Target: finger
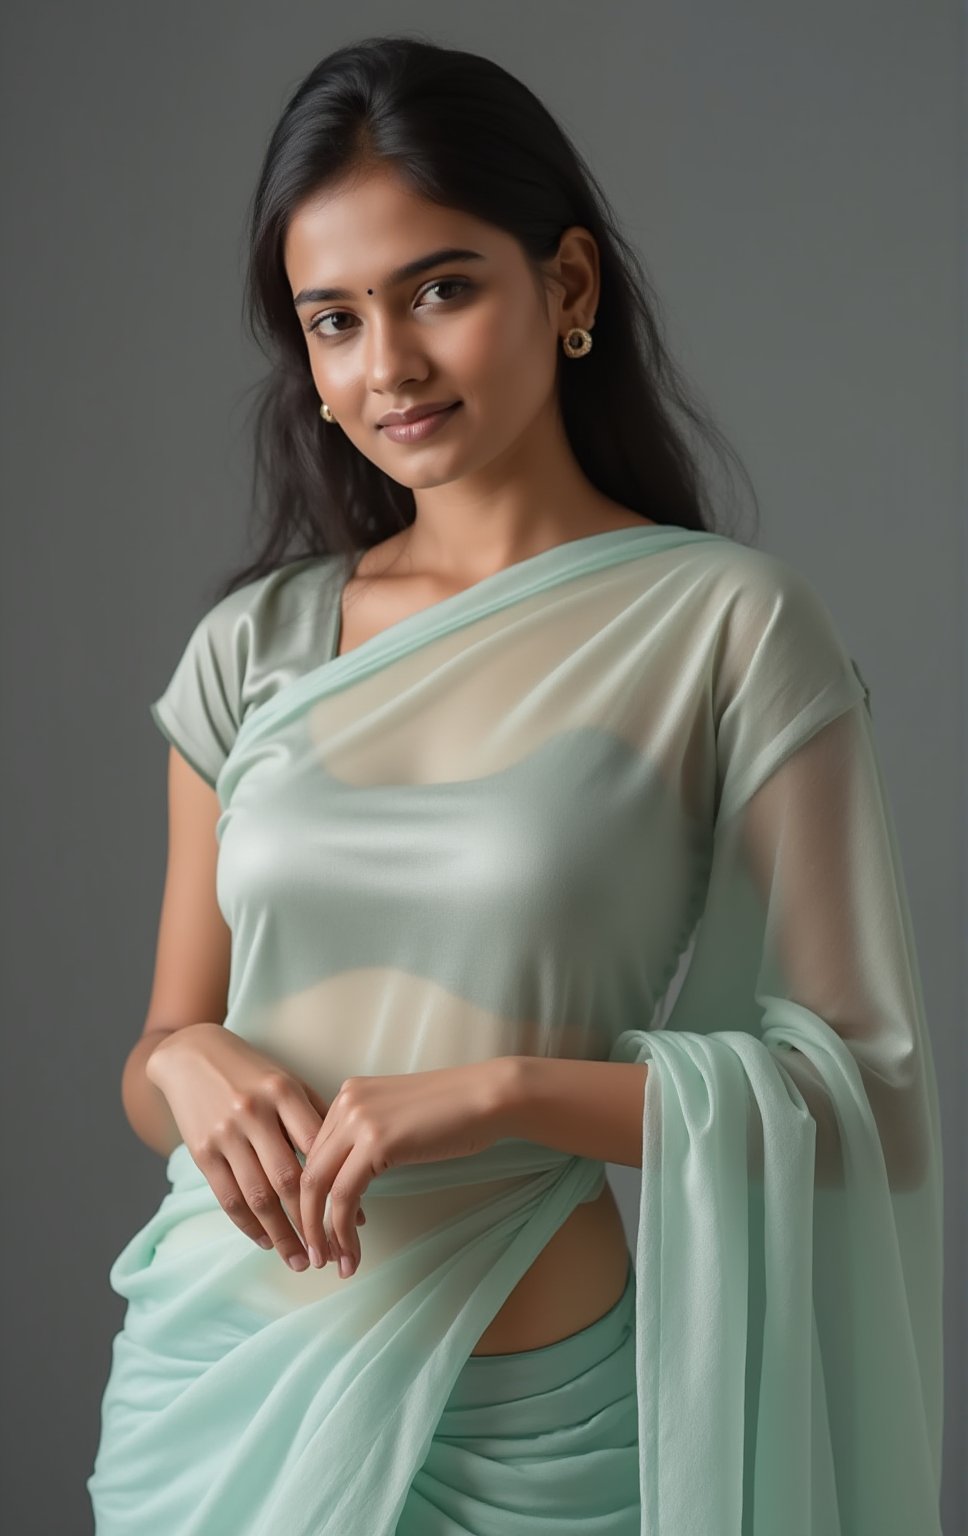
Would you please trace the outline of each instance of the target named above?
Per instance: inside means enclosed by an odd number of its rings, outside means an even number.
[[[332,1133],[320,1140],[312,1150],[303,1169],[300,1186],[300,1207],[302,1228],[308,1247],[313,1246],[324,1258],[329,1257],[338,1263],[339,1249],[334,1232],[328,1225],[328,1195],[332,1182],[342,1165],[346,1148],[341,1149],[337,1135]]]
[[[361,1260],[361,1251],[355,1218],[363,1195],[373,1174],[365,1151],[356,1145],[345,1161],[331,1187],[328,1200],[329,1219],[340,1253],[349,1256],[355,1272]]]
[[[275,1101],[276,1111],[294,1147],[307,1156],[318,1135],[328,1110],[326,1102],[308,1085],[301,1085],[297,1079],[288,1079]]]
[[[302,1186],[306,1178],[304,1166],[301,1180],[300,1195],[300,1217],[301,1229],[308,1248],[313,1245],[321,1256],[322,1265],[330,1260],[338,1261],[338,1252],[330,1246],[325,1233],[320,1224],[315,1224],[313,1216],[307,1217],[307,1203],[304,1199]],[[335,1130],[335,1119],[325,1123],[330,1108],[311,1086],[306,1085],[306,1092],[313,1106],[322,1106],[324,1123],[321,1124],[306,1155],[306,1168],[312,1151],[317,1159],[322,1155],[324,1145]]]
[[[300,1208],[303,1167],[292,1144],[280,1123],[276,1121],[270,1124],[253,1123],[250,1132],[250,1141],[256,1160],[276,1197],[290,1227],[295,1230],[304,1249],[306,1244]]]
[[[313,1108],[319,1116],[320,1121],[325,1120],[329,1110],[329,1104],[310,1084],[303,1084],[304,1090]]]
[[[320,1266],[330,1262],[339,1263],[339,1251],[331,1232],[327,1228],[327,1220],[328,1206],[324,1203],[322,1213],[318,1219],[313,1215],[307,1221],[306,1212],[307,1207],[306,1190],[312,1191],[315,1172],[307,1183],[304,1169],[300,1190],[300,1208],[307,1253],[312,1247],[320,1257]],[[313,1195],[314,1203],[317,1197]],[[312,1262],[312,1252],[310,1256]]]
[[[248,1140],[240,1139],[229,1144],[226,1150],[244,1204],[267,1233],[280,1256],[290,1267],[298,1271],[307,1267],[308,1259],[299,1234],[293,1227],[267,1170],[252,1144]]]
[[[291,1221],[306,1245],[300,1207],[300,1184],[304,1163],[319,1134],[328,1109],[326,1101],[308,1084],[297,1078],[286,1076],[281,1079],[273,1098],[277,1117],[289,1142],[302,1156],[304,1162],[296,1161],[296,1180],[293,1185],[291,1167],[287,1157],[280,1171],[281,1182],[273,1181]],[[271,1144],[259,1144],[256,1139],[257,1125],[253,1130],[252,1138],[265,1167],[269,1168],[274,1155]],[[277,1127],[270,1122],[269,1129],[273,1135]],[[324,1249],[323,1258],[324,1264],[330,1256]]]
[[[272,1237],[247,1205],[231,1165],[222,1153],[213,1153],[206,1156],[199,1154],[194,1159],[206,1178],[224,1212],[242,1232],[260,1246],[268,1249],[273,1247]]]

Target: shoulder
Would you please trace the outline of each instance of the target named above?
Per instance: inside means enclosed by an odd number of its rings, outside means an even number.
[[[258,703],[286,670],[297,670],[316,649],[325,650],[334,612],[330,594],[335,593],[339,555],[303,557],[240,585],[209,606],[194,623],[163,693],[149,707],[155,722],[210,783],[214,782],[248,709]]]
[[[227,657],[231,654],[241,658],[256,645],[271,642],[275,630],[305,613],[308,604],[319,600],[335,575],[337,555],[307,556],[288,563],[235,588],[210,606],[196,622],[193,633]]]
[[[691,572],[702,586],[720,601],[725,613],[744,608],[751,615],[765,615],[779,608],[824,607],[819,591],[805,574],[784,557],[761,548],[745,544],[724,535],[715,535],[698,543],[692,551]]]
[[[869,706],[869,691],[828,604],[814,581],[783,557],[735,543],[728,549],[712,551],[702,578],[713,598],[709,620],[711,656],[709,695],[715,732],[724,807],[735,807],[779,763],[831,719],[863,701]]]
[[[693,595],[727,673],[740,674],[762,650],[774,657],[777,665],[792,669],[826,666],[838,671],[847,659],[844,639],[830,606],[815,582],[786,558],[769,551],[719,536],[696,545],[689,568]]]
[[[335,554],[301,557],[239,586],[210,606],[194,624],[185,652],[204,664],[206,673],[221,687],[238,725],[249,707],[259,702],[274,670],[298,666],[302,657],[311,659],[325,646],[334,618],[338,592],[338,575],[342,557]]]

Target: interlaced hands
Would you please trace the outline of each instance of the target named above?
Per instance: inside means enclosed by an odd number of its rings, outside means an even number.
[[[503,1134],[495,1062],[486,1062],[411,1073],[347,1078],[329,1104],[308,1083],[218,1023],[205,1022],[179,1028],[159,1042],[149,1057],[146,1074],[164,1095],[186,1147],[230,1219],[252,1241],[267,1249],[274,1247],[294,1270],[344,1260],[341,1275],[353,1274],[362,1258],[357,1229],[366,1221],[361,1202],[372,1179],[393,1166],[467,1156],[488,1148]]]
[[[311,1146],[300,1184],[301,1228],[306,1235],[314,1264],[327,1250],[350,1260],[340,1274],[352,1274],[362,1260],[355,1214],[372,1179],[396,1166],[470,1156],[488,1149],[503,1133],[494,1062],[483,1062],[402,1074],[348,1077],[340,1087]]]

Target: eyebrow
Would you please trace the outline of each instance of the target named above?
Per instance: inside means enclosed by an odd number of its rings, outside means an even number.
[[[486,259],[481,253],[467,249],[446,247],[417,258],[391,271],[384,279],[384,286],[395,286],[432,268],[448,262],[463,262]],[[314,303],[353,299],[353,293],[345,288],[303,288],[294,298],[295,308],[310,302]]]

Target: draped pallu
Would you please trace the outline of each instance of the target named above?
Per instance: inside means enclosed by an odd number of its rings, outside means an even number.
[[[941,1160],[937,1089],[897,840],[872,733],[869,691],[816,590],[782,559],[714,534],[645,523],[558,544],[394,624],[343,656],[335,655],[344,557],[306,557],[223,598],[198,624],[153,718],[219,793],[217,898],[233,939],[226,1025],[331,1099],[346,1076],[416,1071],[516,1054],[648,1063],[635,1266],[640,1533],[652,1536],[938,1536],[941,1435]],[[344,1282],[333,1265],[296,1275],[234,1228],[183,1144],[168,1159],[169,1192],[112,1264],[109,1281],[128,1306],[114,1346],[91,1489],[99,1535],[391,1536],[455,1380],[489,1321],[570,1211],[602,1190],[604,1164],[507,1137],[481,1155],[391,1169],[368,1186],[360,1270]],[[610,1532],[608,1459],[587,1465],[601,1515],[581,1530]]]

